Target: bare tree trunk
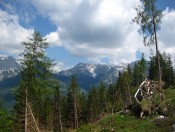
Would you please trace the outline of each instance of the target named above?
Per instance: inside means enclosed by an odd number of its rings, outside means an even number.
[[[75,90],[74,88],[73,94],[73,98],[74,102],[73,101],[74,105],[74,127],[77,128],[78,126],[78,116],[77,103]]]
[[[114,110],[114,104],[116,100],[118,92],[117,94],[117,92],[115,93],[113,89],[113,94],[112,107],[112,112],[111,110],[113,116]]]
[[[132,103],[132,101],[131,94],[128,82],[128,78],[127,80],[127,89],[129,97],[129,101],[131,105]]]
[[[106,97],[105,92],[103,93],[105,101],[106,110],[108,113],[108,106]]]
[[[60,128],[60,132],[63,132],[62,119],[61,110],[60,109],[60,105],[59,108],[59,116]]]
[[[154,15],[153,13],[153,21],[154,29],[154,33],[155,37],[154,35],[155,39],[156,51],[157,61],[158,67],[159,81],[159,87],[160,91],[162,91],[161,80],[161,73],[160,60],[158,47],[157,34],[156,29],[156,25]],[[153,6],[154,7],[152,2],[152,12],[154,12]]]
[[[27,106],[29,109],[30,114],[32,117],[33,122],[37,131],[37,132],[41,132],[40,131],[37,124],[34,116],[31,108],[29,104],[27,102]]]
[[[28,93],[27,88],[26,86],[25,93],[26,94],[25,101],[25,132],[27,132],[27,123],[28,125],[27,119],[28,121],[27,116],[28,111],[27,108],[28,108],[27,103],[28,99],[27,101],[27,91]]]
[[[75,128],[77,128],[78,127],[78,110],[77,110],[77,102],[76,99],[75,99],[75,102],[74,102],[74,110],[75,110],[75,113],[74,114],[75,114]],[[75,98],[75,97],[74,97]]]

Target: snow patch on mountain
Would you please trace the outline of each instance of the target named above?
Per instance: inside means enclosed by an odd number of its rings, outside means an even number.
[[[95,78],[97,74],[95,72],[96,66],[94,65],[87,65],[87,69],[90,71],[88,72],[92,74],[92,78],[93,76]]]
[[[69,82],[72,75],[76,75],[78,81],[80,85],[80,87],[86,90],[88,90],[91,86],[96,85],[103,81],[106,85],[108,85],[116,82],[118,78],[119,72],[125,71],[127,66],[125,65],[116,66],[112,65],[100,64],[94,64],[80,63],[78,64],[72,68],[62,71],[61,71],[56,75],[58,75],[58,79],[69,86]]]
[[[0,55],[0,80],[2,80],[6,78],[10,78],[15,76],[19,74],[20,71],[19,70],[20,66],[19,65],[13,57],[6,56],[4,55]]]
[[[0,55],[0,60],[3,60],[8,59],[8,56],[4,55]]]

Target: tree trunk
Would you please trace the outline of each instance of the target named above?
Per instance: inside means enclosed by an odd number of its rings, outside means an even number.
[[[153,21],[154,29],[154,33],[155,37],[154,35],[155,39],[156,51],[157,60],[158,68],[158,73],[159,75],[158,74],[159,78],[159,90],[162,91],[161,80],[161,73],[160,60],[158,47],[157,34],[156,29],[156,25],[155,20],[154,13],[153,14]],[[154,11],[153,6],[154,8],[153,4],[152,2],[152,11],[153,13]]]
[[[26,94],[25,101],[25,132],[27,132],[27,123],[28,125],[27,119],[28,121],[27,116],[28,111],[27,108],[27,100],[28,102],[27,97],[27,88],[26,86],[25,93]]]
[[[59,105],[59,116],[60,128],[60,132],[63,132],[62,119],[60,107]]]
[[[132,103],[132,99],[130,90],[129,86],[128,79],[126,79],[127,83],[126,81],[127,85],[128,94],[129,98],[128,96],[130,104],[129,105],[133,104]]]
[[[74,105],[74,127],[77,128],[78,126],[78,116],[77,103],[75,90],[74,88],[73,97],[74,103],[73,101]]]

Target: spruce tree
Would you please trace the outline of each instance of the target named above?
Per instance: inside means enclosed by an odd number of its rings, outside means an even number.
[[[109,107],[110,112],[113,114],[114,112],[114,108],[116,100],[116,93],[114,84],[110,84],[108,87],[107,94],[107,100]]]
[[[77,80],[75,75],[73,75],[71,79],[70,86],[68,90],[67,97],[67,102],[68,108],[67,106],[68,113],[67,113],[69,117],[68,118],[68,126],[73,128],[77,128],[79,125],[79,116],[80,108],[79,99],[80,91],[78,85]]]
[[[13,119],[12,115],[9,114],[6,109],[3,108],[3,106],[1,98],[0,99],[0,131],[3,132],[9,132],[13,131],[13,127],[14,119]]]
[[[158,44],[157,34],[157,30],[160,29],[160,25],[162,16],[162,11],[157,9],[156,6],[156,0],[140,0],[142,4],[135,8],[137,15],[133,20],[133,22],[135,22],[140,25],[141,30],[143,35],[143,41],[146,46],[148,45],[149,46],[153,44],[155,44],[156,48],[157,63],[158,75],[157,77],[159,78],[159,86],[160,90],[162,90],[161,85],[161,78],[162,80],[161,73],[161,69],[159,53]]]
[[[108,108],[107,101],[107,94],[105,86],[103,82],[101,82],[98,87],[98,96],[97,94],[99,103],[99,108],[101,111],[101,113],[107,112]]]
[[[54,130],[55,132],[59,131],[62,132],[63,130],[63,98],[61,94],[59,82],[57,81],[55,81],[54,84],[56,86],[52,87],[54,88],[53,91],[53,96],[54,94],[53,101],[53,124]]]
[[[140,73],[139,68],[139,64],[137,63],[135,63],[133,70],[133,77],[132,75],[133,81],[132,79],[133,86],[137,86],[136,87],[140,85],[140,81],[141,82],[139,77],[140,75],[139,76]]]
[[[79,101],[80,110],[79,115],[79,123],[80,125],[88,122],[88,111],[87,108],[88,110],[87,105],[87,97],[85,93],[84,92],[80,92]]]
[[[96,87],[94,86],[89,90],[88,95],[87,105],[88,107],[88,118],[89,122],[93,123],[94,122],[98,120],[99,118],[100,111],[99,106],[98,92]]]
[[[158,72],[156,69],[157,69],[156,62],[156,58],[157,57],[154,56],[150,57],[150,61],[149,74],[149,79],[152,80],[157,80],[157,76]]]
[[[19,87],[16,92],[16,102],[14,108],[16,115],[16,119],[20,125],[20,126],[24,126],[25,123],[25,127],[22,127],[19,131],[23,131],[24,128],[26,132],[29,128],[28,127],[27,117],[28,117],[27,113],[28,105],[30,105],[32,109],[33,114],[36,118],[36,119],[41,121],[41,117],[42,109],[39,110],[39,107],[43,105],[43,95],[46,90],[47,92],[47,84],[44,85],[42,81],[47,81],[51,74],[50,69],[51,65],[52,65],[50,60],[45,54],[45,50],[48,46],[48,44],[44,38],[42,37],[40,33],[35,31],[32,36],[32,38],[28,38],[28,42],[23,42],[22,44],[25,48],[21,55],[22,56],[21,63],[21,82]]]
[[[174,86],[174,78],[173,67],[171,59],[171,57],[164,52],[164,53],[159,55],[160,57],[161,66],[162,70],[162,79],[165,83],[165,87],[167,87],[167,88],[172,86],[173,84]],[[156,62],[155,59],[156,61],[156,56],[152,56],[154,57],[151,57],[150,62],[149,74],[149,78],[152,80],[156,80],[157,78]]]

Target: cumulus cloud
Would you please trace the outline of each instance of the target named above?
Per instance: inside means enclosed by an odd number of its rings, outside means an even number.
[[[62,46],[63,45],[61,41],[60,42],[59,33],[57,32],[52,32],[48,34],[44,37],[46,38],[48,43],[52,45],[50,46]]]
[[[63,62],[57,61],[55,61],[54,64],[51,69],[54,73],[57,73],[63,70],[65,70],[69,68],[65,66]]]
[[[26,29],[21,26],[20,25],[18,21],[18,16],[10,14],[5,11],[0,10],[0,30],[1,28],[0,37],[0,47],[1,51],[11,54],[19,54],[21,52],[22,48],[21,42],[26,41],[27,37],[29,37],[33,32],[33,30],[31,29]]]
[[[139,0],[74,0],[31,0],[30,4],[34,5],[38,13],[49,19],[53,24],[57,26],[57,30],[46,35],[47,40],[53,46],[63,46],[71,54],[75,56],[84,57],[91,61],[100,63],[103,58],[108,58],[110,64],[117,64],[121,62],[129,62],[135,60],[137,51],[144,52],[148,59],[149,53],[149,47],[144,47],[142,35],[138,33],[139,26],[133,23],[131,25],[132,18],[136,17],[136,13],[133,7],[139,4]],[[173,53],[175,48],[174,44],[175,40],[175,28],[174,24],[175,18],[175,10],[167,10],[163,12],[166,14],[162,19],[161,29],[158,33],[159,41],[159,46],[161,50],[167,51]],[[5,23],[7,30],[9,25],[13,29],[17,26],[16,30],[17,36],[22,30],[22,34],[26,39],[26,35],[31,31],[20,26],[18,22],[18,18],[13,18],[14,21],[9,21],[9,23]],[[14,32],[10,32],[10,36],[14,36]],[[14,41],[16,46],[18,41]],[[13,24],[15,20],[17,24]],[[6,36],[2,36],[8,38],[8,35]],[[12,15],[8,15],[12,17]],[[1,23],[0,27],[2,27]]]
[[[160,47],[162,51],[165,51],[172,54],[174,53],[175,55],[175,36],[174,38],[175,34],[175,23],[174,25],[175,19],[175,10],[169,10],[168,8],[162,13],[164,13],[164,17],[162,19],[161,29],[158,33],[159,38],[160,42]]]
[[[103,0],[99,1],[93,0],[73,0],[69,1],[65,0],[65,1],[59,0],[61,1],[47,0],[43,1],[39,0],[32,0],[33,5],[35,6],[39,13],[49,18],[57,27],[57,32],[53,33],[58,35],[58,42],[62,41],[61,42],[67,51],[69,51],[72,55],[77,56],[85,57],[90,58],[87,60],[95,60],[99,62],[99,59],[102,59],[108,56],[110,63],[116,63],[123,58],[130,61],[134,60],[136,58],[135,53],[138,49],[138,44],[142,43],[141,36],[137,33],[138,26],[134,24],[131,24],[131,20],[136,14],[133,8],[135,5],[139,3],[139,0],[132,0],[134,1],[128,0],[125,1],[121,0]]]

